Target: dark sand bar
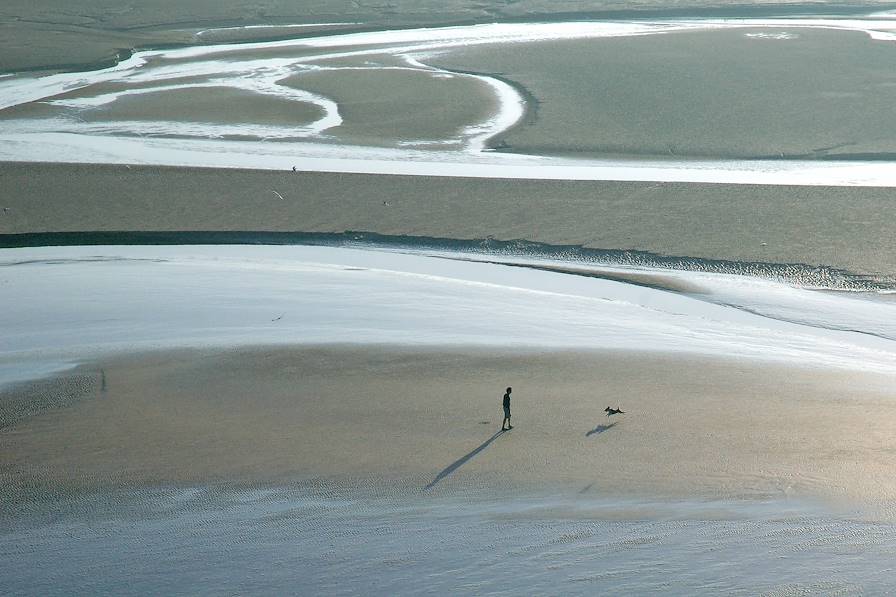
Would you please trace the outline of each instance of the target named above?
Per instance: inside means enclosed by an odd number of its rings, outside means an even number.
[[[896,207],[891,188],[803,187],[678,183],[465,179],[461,178],[201,169],[136,166],[2,163],[0,169],[0,217],[0,240],[7,245],[17,242],[11,235],[41,232],[140,231],[279,231],[324,232],[362,231],[389,235],[468,239],[521,239],[559,245],[580,245],[601,249],[635,249],[664,255],[757,262],[827,265],[863,274],[896,275],[896,256],[890,246],[896,235]]]
[[[463,48],[432,60],[441,67],[498,74],[526,90],[537,108],[527,122],[502,137],[510,150],[528,154],[568,155],[697,156],[737,159],[819,158],[890,159],[896,154],[896,124],[891,117],[896,95],[892,74],[896,45],[871,39],[865,32],[785,27],[742,27],[722,30],[684,31],[655,35],[527,43],[523,52],[517,44]]]

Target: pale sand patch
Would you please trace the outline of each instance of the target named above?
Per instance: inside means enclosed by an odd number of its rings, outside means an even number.
[[[896,497],[896,392],[889,377],[656,354],[620,353],[522,352],[459,348],[427,350],[413,348],[332,346],[219,352],[179,351],[113,359],[83,367],[73,374],[96,378],[70,406],[46,411],[0,431],[1,484],[9,499],[27,499],[35,492],[76,491],[152,485],[193,485],[219,482],[280,483],[321,477],[337,482],[370,477],[415,492],[492,488],[567,489],[610,495],[631,493],[728,499],[802,496],[851,497],[875,504]],[[513,431],[496,435],[501,422],[501,396],[506,385],[513,385]],[[602,410],[610,404],[627,412],[609,421]]]
[[[338,232],[349,230],[386,234],[468,239],[521,239],[559,245],[581,245],[602,249],[637,249],[666,255],[779,263],[800,263],[838,267],[861,273],[896,274],[896,254],[891,249],[896,232],[896,206],[889,188],[818,187],[593,181],[501,180],[301,172],[302,162],[297,160],[299,173],[105,165],[0,163],[0,203],[10,211],[0,211],[0,234],[57,231],[185,231],[208,230]],[[285,198],[281,200],[270,191],[275,190]]]

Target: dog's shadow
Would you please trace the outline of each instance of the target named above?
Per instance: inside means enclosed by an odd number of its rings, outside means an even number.
[[[589,431],[584,435],[587,437],[593,435],[602,433],[607,431],[613,427],[618,423],[614,422],[609,424],[602,424]]]

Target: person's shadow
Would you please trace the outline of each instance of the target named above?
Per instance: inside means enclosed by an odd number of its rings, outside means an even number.
[[[500,436],[504,434],[507,430],[500,430],[477,447],[442,470],[424,489],[429,490],[442,480],[450,475],[455,471],[462,466],[472,458],[484,450],[494,441]]]
[[[609,424],[601,424],[586,433],[585,436],[588,437],[592,435],[599,434],[607,431],[617,424],[617,421]]]

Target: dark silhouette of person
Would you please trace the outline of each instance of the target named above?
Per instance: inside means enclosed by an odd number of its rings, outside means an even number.
[[[502,422],[502,432],[514,428],[510,423],[511,414],[510,409],[510,405],[512,388],[508,387],[503,397],[503,406],[504,418]]]

